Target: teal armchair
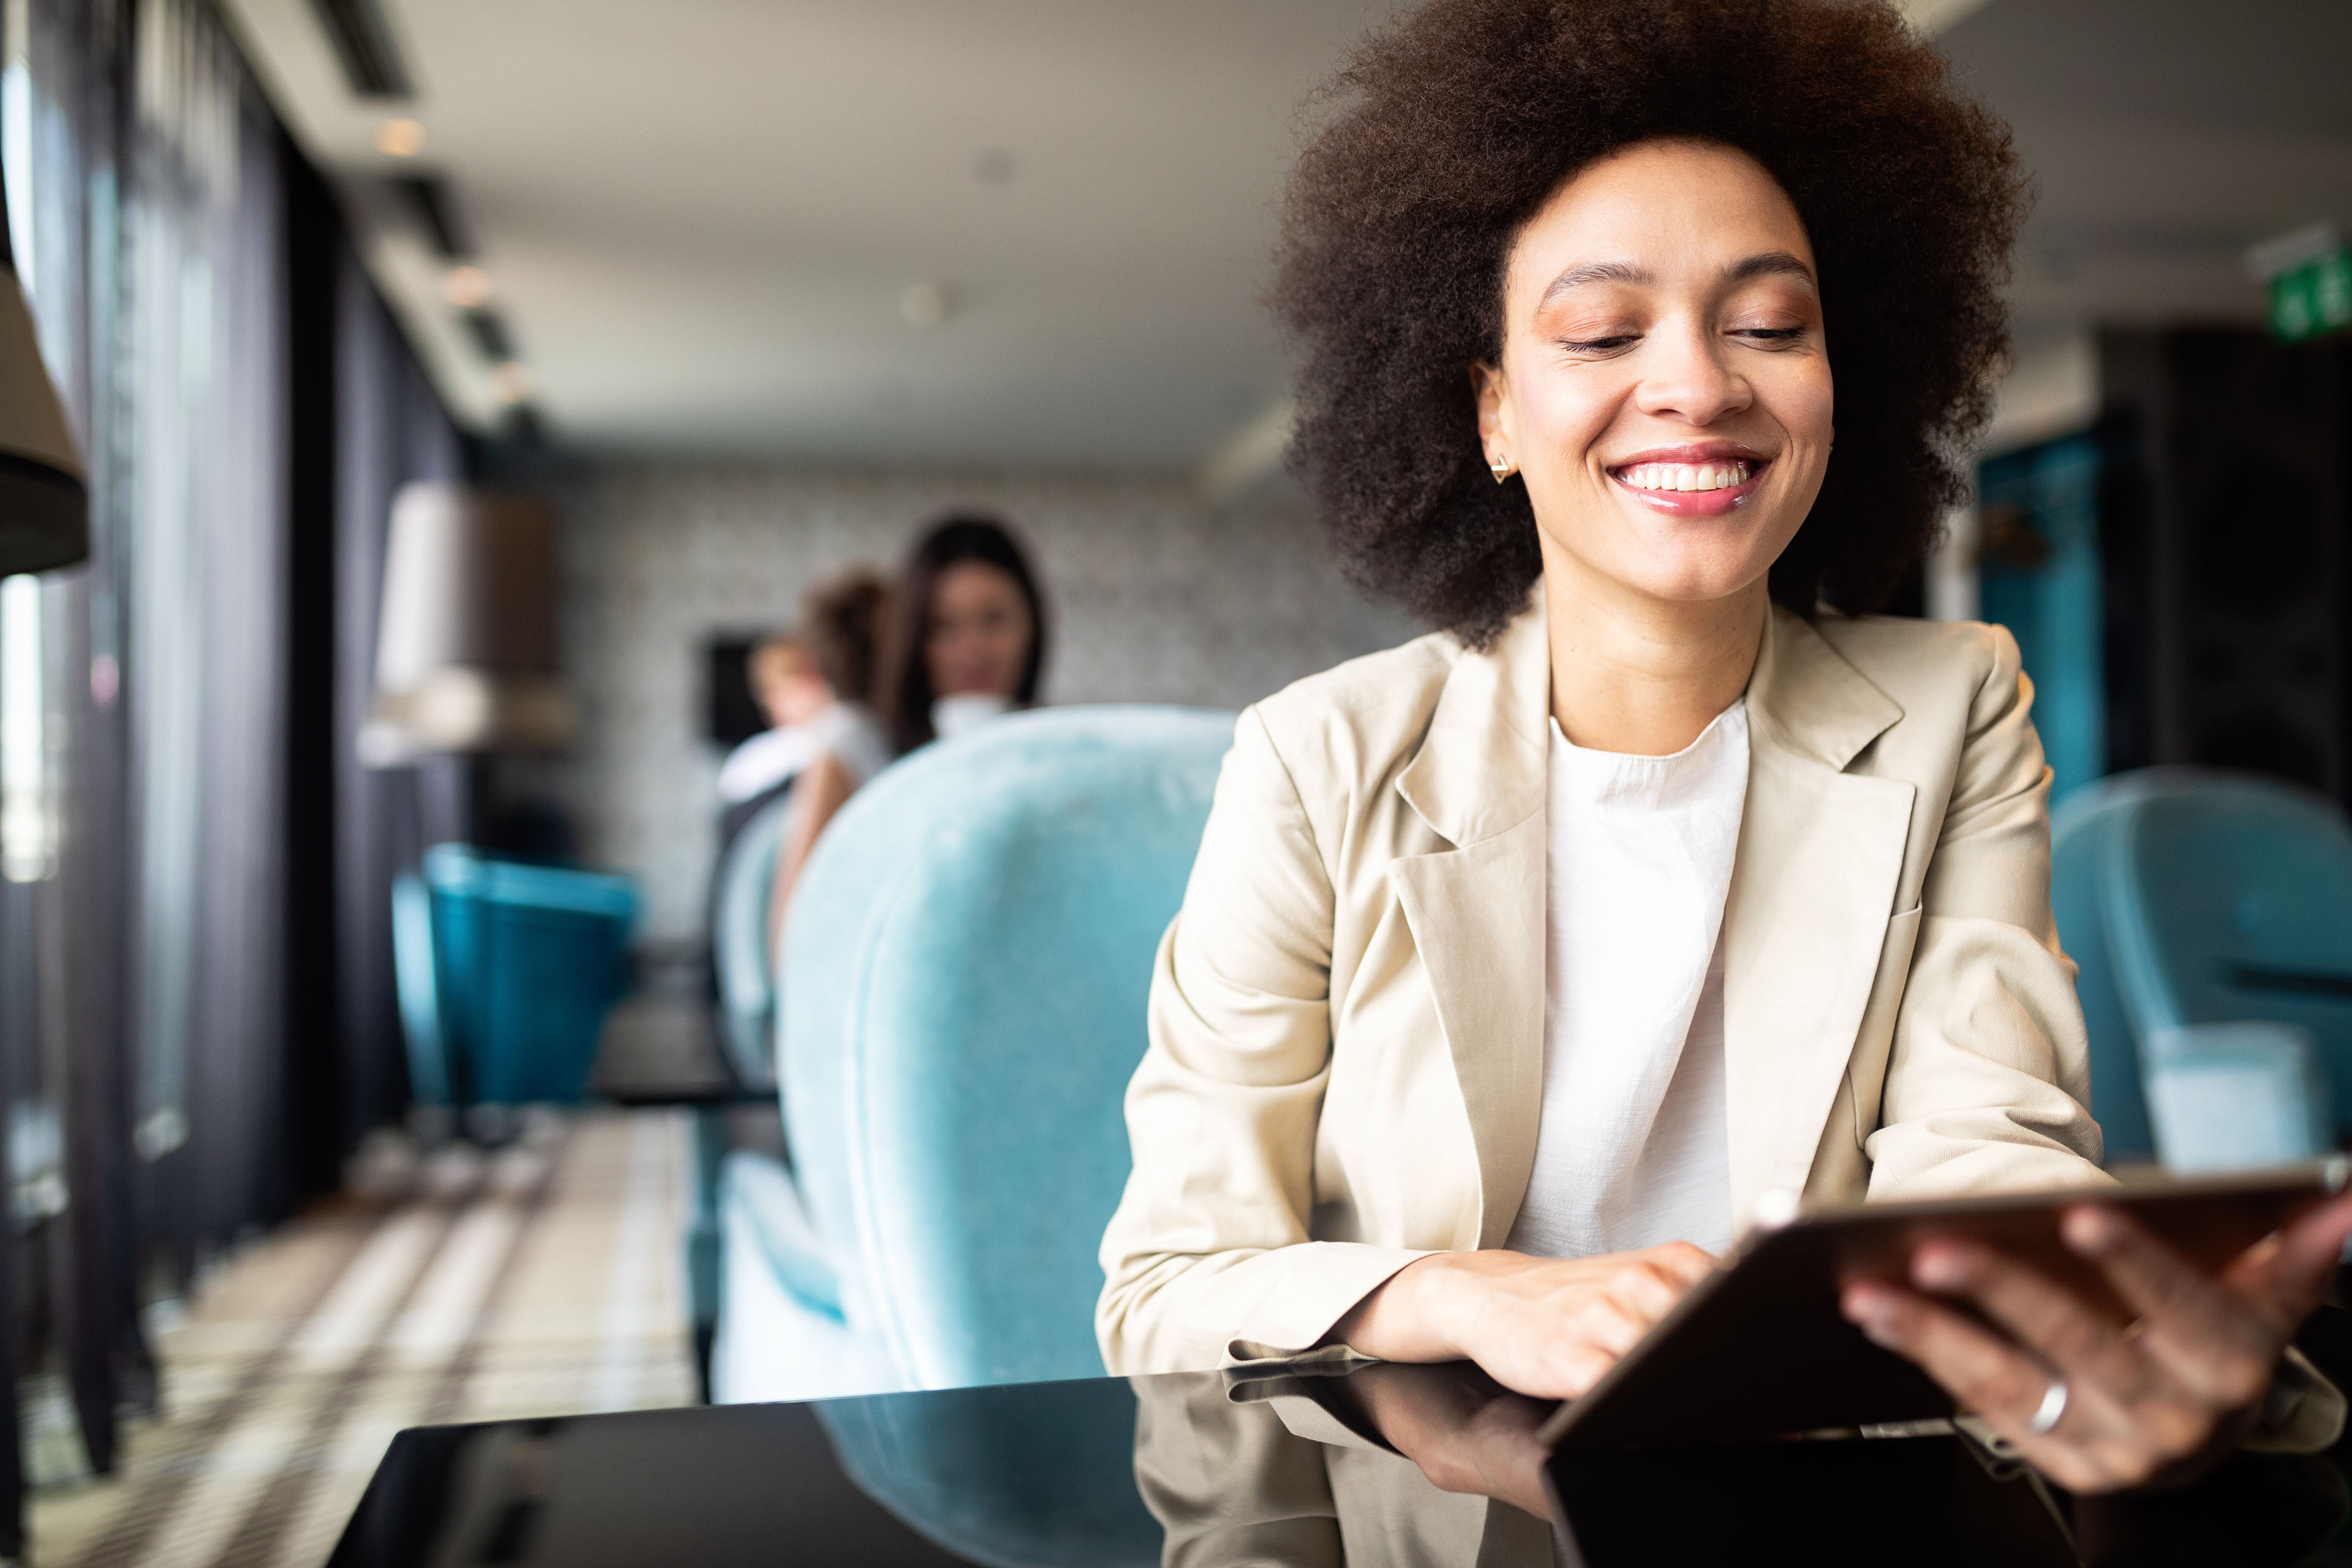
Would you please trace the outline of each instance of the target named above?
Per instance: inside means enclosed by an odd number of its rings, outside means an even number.
[[[792,1171],[744,1152],[731,1156],[722,1199],[727,1246],[714,1386],[722,1401],[1099,1375],[1091,1312],[1101,1284],[1096,1249],[1129,1172],[1122,1094],[1145,1046],[1145,1009],[1155,948],[1181,902],[1234,721],[1231,715],[1161,708],[1080,708],[1017,715],[921,751],[877,776],[831,825],[805,872],[787,931],[778,1061]]]

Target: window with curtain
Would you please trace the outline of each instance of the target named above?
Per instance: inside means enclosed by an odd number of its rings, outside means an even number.
[[[5,1346],[28,1340],[64,1382],[93,1468],[111,1464],[115,1409],[152,1391],[137,1327],[142,1281],[184,1279],[207,1251],[280,1215],[369,1129],[401,1116],[406,1093],[390,986],[388,882],[405,854],[413,779],[361,769],[352,743],[368,702],[388,500],[406,479],[458,475],[460,438],[353,255],[330,188],[292,150],[208,0],[0,0],[0,164],[19,273],[90,473],[93,551],[87,567],[0,583],[0,1101],[16,1246],[0,1234],[0,1313],[30,1306],[32,1321],[0,1325],[0,1393],[7,1389]],[[0,1410],[0,1557],[13,1554],[16,1425]],[[294,929],[332,976],[322,987],[287,957]]]
[[[206,1238],[278,1209],[279,988],[285,518],[283,237],[274,128],[229,38],[208,6],[193,0],[142,0],[136,14],[123,240],[126,281],[121,344],[131,368],[122,412],[127,457],[129,648],[137,964],[135,1144],[142,1160],[179,1163],[185,1178],[157,1184],[184,1235]]]

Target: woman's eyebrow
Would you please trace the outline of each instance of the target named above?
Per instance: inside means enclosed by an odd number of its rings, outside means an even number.
[[[1597,283],[1648,284],[1655,281],[1652,274],[1632,262],[1618,260],[1584,263],[1565,269],[1549,283],[1538,305],[1539,309],[1572,289]],[[1727,268],[1723,276],[1727,283],[1745,282],[1760,277],[1781,276],[1796,279],[1811,286],[1817,286],[1811,268],[1795,254],[1783,250],[1760,253],[1747,258]]]
[[[1816,283],[1812,270],[1801,258],[1788,251],[1772,251],[1751,256],[1727,268],[1724,277],[1726,282],[1740,282],[1769,276],[1792,277],[1814,287]]]
[[[1557,276],[1546,289],[1538,306],[1547,305],[1560,295],[1579,287],[1602,282],[1645,284],[1654,281],[1652,275],[1639,267],[1626,261],[1601,261],[1571,267]]]

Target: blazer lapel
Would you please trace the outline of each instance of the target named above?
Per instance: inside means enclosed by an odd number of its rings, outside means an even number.
[[[1545,965],[1545,791],[1549,756],[1549,656],[1540,585],[1528,608],[1513,621],[1491,651],[1462,654],[1439,697],[1425,740],[1397,782],[1400,795],[1454,848],[1391,862],[1390,874],[1422,960],[1464,1100],[1477,1157],[1481,1200],[1478,1247],[1499,1246],[1516,1218],[1532,1167],[1541,1102]]]
[[[1725,1037],[1728,1152],[1735,1217],[1743,1225],[1758,1194],[1769,1187],[1801,1190],[1856,1038],[1877,969],[1902,867],[1916,791],[1907,782],[1844,773],[1856,754],[1903,716],[1901,708],[1843,660],[1803,619],[1775,606],[1749,689],[1751,747],[1749,782],[1726,922]]]

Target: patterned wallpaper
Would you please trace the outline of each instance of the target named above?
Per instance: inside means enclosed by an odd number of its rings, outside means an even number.
[[[564,486],[567,665],[583,718],[583,738],[554,782],[579,825],[587,860],[639,877],[647,900],[645,937],[687,939],[698,931],[711,837],[719,749],[703,739],[705,642],[715,634],[756,632],[792,619],[807,586],[850,563],[893,564],[920,524],[950,506],[972,506],[1005,516],[1034,547],[1054,633],[1044,691],[1052,703],[1150,701],[1237,708],[1303,675],[1416,635],[1402,615],[1367,604],[1339,578],[1294,490],[1225,512],[1204,507],[1179,477],[821,470],[652,460],[606,464]]]

